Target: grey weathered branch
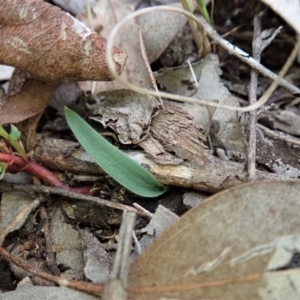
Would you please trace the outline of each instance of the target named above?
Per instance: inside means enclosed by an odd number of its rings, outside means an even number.
[[[127,151],[126,153],[136,161],[145,167],[163,183],[168,185],[208,192],[212,193],[247,182],[247,174],[244,164],[220,159],[212,154],[207,148],[205,138],[199,127],[188,113],[176,106],[165,103],[165,111],[161,111],[159,115],[152,120],[149,138],[140,143],[144,151]],[[38,139],[34,154],[34,159],[40,163],[51,168],[64,171],[81,172],[89,174],[103,174],[103,172],[92,160],[85,151],[80,148],[79,144],[69,141],[50,138]],[[257,171],[256,180],[273,179],[287,179],[289,178],[270,173]]]

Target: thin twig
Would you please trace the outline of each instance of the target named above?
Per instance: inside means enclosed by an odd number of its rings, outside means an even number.
[[[139,255],[140,255],[142,251],[141,248],[141,246],[134,230],[133,229],[132,234],[135,246],[135,250],[138,256]]]
[[[119,233],[119,238],[118,247],[111,276],[111,278],[118,279],[122,279],[124,286],[127,286],[127,278],[130,260],[129,258],[132,246],[132,231],[134,230],[136,217],[135,213],[129,212],[123,212],[122,222]]]
[[[85,195],[70,191],[61,188],[57,188],[45,186],[27,185],[19,184],[15,184],[0,182],[0,191],[10,191],[12,190],[17,191],[21,191],[29,193],[35,192],[47,194],[52,194],[66,197],[79,200],[88,201],[92,202],[98,205],[109,207],[115,209],[124,211],[125,210],[133,212],[139,215],[148,218],[150,217],[148,215],[130,206],[118,203],[113,202],[93,196]]]
[[[114,299],[127,300],[127,294],[126,290],[128,283],[128,276],[130,260],[129,258],[132,246],[132,233],[134,228],[136,217],[135,213],[129,212],[123,212],[122,222],[119,233],[119,238],[117,251],[112,271],[108,282],[105,286],[102,298],[104,300]]]
[[[153,216],[153,214],[151,213],[143,207],[141,206],[137,203],[133,203],[133,206],[139,211],[147,215],[149,218],[150,220]]]
[[[48,215],[46,210],[45,207],[42,207],[40,211],[40,216],[43,221],[43,228],[42,230],[44,234],[45,242],[47,250],[47,263],[50,270],[53,275],[58,276],[60,275],[60,272],[58,268],[57,268],[55,255],[53,247],[50,239],[50,235],[49,228],[50,228]]]
[[[155,78],[152,71],[147,54],[147,53],[146,49],[142,32],[141,28],[139,31],[139,36],[141,51],[142,56],[149,75],[152,86],[157,92],[158,90],[158,89]],[[159,98],[158,96],[161,107],[164,109],[163,101],[162,100],[160,96]]]
[[[193,68],[190,62],[190,59],[188,59],[187,62],[192,76],[195,84],[198,89],[199,86],[198,80],[197,78]]]
[[[271,130],[268,128],[258,123],[257,126],[258,128],[262,129],[265,133],[266,134],[271,137],[275,139],[275,140],[279,140],[292,144],[300,146],[300,139],[298,139],[294,137],[289,135],[282,132],[278,132]]]
[[[254,181],[256,178],[256,130],[257,116],[257,112],[258,111],[254,110],[249,112],[249,131],[248,146],[247,161],[247,165],[248,177],[249,181]],[[257,15],[255,15],[254,20],[254,32],[252,44],[253,58],[259,62],[261,58],[261,46],[262,42],[261,37],[261,26],[260,17]],[[252,69],[251,72],[251,76],[249,88],[249,103],[254,104],[257,100],[258,73],[256,70]]]
[[[250,55],[239,48],[233,45],[219,35],[204,19],[204,18],[200,16],[199,19],[209,37],[213,39],[217,43],[221,45],[224,48],[231,54],[237,57],[242,61],[247,64],[252,68],[257,71],[264,76],[273,80],[277,79],[278,75],[272,72],[268,69],[262,65],[253,58]],[[292,93],[299,93],[300,89],[294,85],[283,79],[280,79],[279,85],[285,88]]]
[[[86,8],[87,16],[89,21],[89,25],[91,30],[94,31],[94,24],[92,14],[92,10],[90,2],[90,0],[86,0],[85,3],[86,1]],[[94,95],[96,88],[97,83],[96,81],[92,81],[91,91],[92,95]]]
[[[255,110],[249,112],[249,140],[247,160],[248,164],[247,166],[248,172],[248,178],[250,182],[256,180],[256,134],[257,118],[258,112]],[[252,45],[253,51],[253,58],[259,63],[261,59],[261,54],[263,51],[272,41],[280,31],[281,27],[274,31],[269,38],[262,40],[261,21],[261,14],[254,17],[254,32]],[[258,74],[257,70],[251,69],[251,79],[249,87],[249,100],[250,106],[257,102],[257,92],[258,78],[259,72]]]

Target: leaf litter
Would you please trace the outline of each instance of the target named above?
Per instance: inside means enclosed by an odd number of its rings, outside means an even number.
[[[176,223],[139,257],[130,270],[130,279],[129,290],[133,299],[136,293],[145,293],[149,299],[171,295],[173,287],[177,297],[187,298],[195,293],[198,298],[201,292],[209,299],[217,294],[221,297],[225,295],[240,297],[249,295],[251,299],[270,299],[282,294],[290,299],[298,299],[298,291],[292,291],[289,284],[299,278],[298,270],[293,268],[293,260],[299,251],[299,238],[296,231],[297,223],[295,212],[291,207],[296,207],[297,183],[276,182],[267,184],[259,183],[223,192],[226,196],[216,195],[210,200],[203,201]],[[230,168],[230,160],[242,159],[245,152],[245,143],[243,121],[240,114],[233,112],[227,115],[220,109],[210,111],[201,107],[203,111],[200,115],[195,113],[195,105],[191,105],[189,115],[194,115],[198,126],[202,128],[204,134],[209,132],[212,141],[213,149],[220,149],[225,155],[220,155],[226,169]],[[222,101],[227,98],[236,105],[241,101],[229,93],[221,83],[218,62],[200,63],[199,74],[195,64],[196,75],[201,85],[197,90],[188,71],[177,80],[179,94],[190,95],[195,93],[201,99]],[[183,151],[174,151],[174,146],[166,145],[158,147],[165,158],[155,160],[161,164],[151,166],[150,160],[137,152],[131,155],[139,156],[140,163],[147,164],[150,170],[162,174],[167,170],[163,165],[167,156],[173,155],[173,161],[179,157],[174,167],[175,174],[184,176],[185,168],[192,172],[183,179],[192,188],[203,189],[202,183],[206,178],[215,176],[213,172],[207,172],[204,177],[195,176],[200,164],[190,164]],[[272,151],[272,141],[266,141],[270,147],[258,156],[258,162],[263,164],[277,174],[283,174],[287,177],[298,177],[297,173],[291,172],[291,168],[297,169],[297,164],[291,164],[287,161],[277,162],[289,146],[283,143],[274,160],[285,172],[259,159]],[[147,68],[139,67],[144,65],[139,49],[140,40],[136,39],[132,52],[140,55],[128,55],[137,59],[131,72],[134,74],[135,69],[142,70],[142,74],[126,75],[128,80],[140,84],[140,78],[146,78],[141,85],[146,87],[151,85]],[[215,191],[231,186],[225,184],[228,177],[221,167],[222,163],[214,158],[214,169],[220,171],[227,179],[216,184]],[[47,293],[60,293],[60,297],[69,291],[73,298],[77,292],[59,288],[48,288]],[[231,185],[247,180],[243,173],[233,168],[232,172],[236,178]],[[42,290],[37,287],[29,289],[31,297],[39,296]],[[179,181],[165,172],[170,184],[180,185]],[[45,105],[36,111],[32,110],[19,120],[44,110]],[[276,126],[282,130],[295,134],[290,126]],[[19,292],[5,294],[8,299],[17,299]],[[157,282],[158,290],[148,289],[150,281]],[[191,222],[185,223],[194,210],[198,212]],[[137,136],[128,131],[127,135],[134,141]],[[181,25],[168,37],[171,41]],[[201,168],[205,170],[207,164],[212,164],[209,158]],[[147,275],[151,278],[144,287],[140,282],[147,281]],[[155,265],[166,266],[166,273]],[[154,52],[149,56],[157,58],[161,55]],[[119,132],[118,132],[121,143],[126,141]],[[8,121],[11,108],[8,108],[6,113]],[[169,254],[180,250],[184,251],[176,255]],[[63,227],[60,217],[56,224]],[[157,45],[148,41],[147,51],[151,45]],[[188,270],[182,272],[183,262]],[[175,75],[175,70],[170,70],[171,77]],[[105,83],[106,88],[100,90],[113,89]],[[94,274],[93,268],[85,274]],[[98,281],[99,277],[92,275],[93,280]],[[280,119],[283,125],[289,120]],[[176,236],[169,243],[169,236]],[[168,254],[169,258],[162,259],[164,254]],[[126,117],[126,122],[130,124],[130,117]],[[49,96],[42,102],[47,104]],[[198,223],[202,224],[201,228],[195,227]],[[136,34],[137,24],[133,24]],[[151,127],[144,130],[150,133]],[[181,92],[180,82],[184,84]],[[108,28],[105,23],[102,30]],[[190,286],[189,279],[194,280]],[[89,246],[92,241],[86,241]],[[122,36],[127,37],[126,31]],[[15,230],[12,226],[11,233]],[[111,129],[115,128],[112,123]],[[180,164],[177,169],[176,164]],[[204,61],[209,59],[210,55]]]
[[[289,269],[289,265],[294,254],[300,251],[298,227],[299,220],[297,210],[300,185],[298,181],[290,182],[270,182],[252,183],[230,189],[205,200],[187,213],[170,228],[160,235],[157,240],[138,257],[131,267],[129,283],[131,294],[131,299],[157,299],[157,297],[167,297],[182,299],[194,299],[198,298],[213,299],[223,298],[228,299],[271,299],[281,293],[280,289],[272,290],[272,295],[267,294],[273,285],[272,280],[276,281],[286,291],[285,295],[291,295],[291,299],[299,299],[299,291],[293,289],[291,282],[296,283],[300,276],[299,269]]]

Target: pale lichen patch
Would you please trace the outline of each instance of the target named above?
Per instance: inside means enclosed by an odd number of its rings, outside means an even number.
[[[183,278],[190,276],[195,276],[199,274],[199,273],[206,272],[210,271],[217,267],[225,258],[230,251],[232,249],[228,247],[224,249],[221,254],[212,261],[207,262],[200,266],[196,267],[193,266],[193,267],[188,270],[184,273]]]
[[[24,7],[23,5],[19,11],[19,16],[20,20],[24,20],[23,19],[25,20],[27,18],[28,8],[26,5]]]
[[[84,48],[85,54],[88,58],[92,49],[92,42],[93,41],[89,40],[85,43]]]
[[[74,32],[78,34],[84,39],[89,36],[92,32],[86,25],[74,18],[70,15],[70,16],[73,20],[73,24],[72,28],[74,31]]]
[[[66,40],[67,38],[67,24],[63,21],[61,25],[60,33],[60,37],[59,38],[63,40]]]
[[[26,54],[31,54],[31,50],[30,52],[28,45],[25,41],[20,38],[16,37],[13,37],[9,39],[8,43],[13,47],[19,51],[20,51]]]
[[[300,171],[296,168],[288,164],[283,162],[282,158],[277,158],[279,159],[276,159],[272,166],[275,172],[280,175],[285,175],[291,178],[299,178],[300,176]],[[272,163],[271,161],[270,164]]]

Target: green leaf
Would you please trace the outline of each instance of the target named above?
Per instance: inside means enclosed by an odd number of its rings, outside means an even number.
[[[21,134],[19,130],[14,125],[10,125],[11,127],[10,133],[9,136],[11,141],[18,141],[20,138]]]
[[[162,184],[149,172],[121,151],[112,145],[99,134],[78,115],[67,107],[64,108],[66,118],[69,126],[81,145],[87,152],[103,170],[119,183],[132,192],[143,197],[155,197],[160,195],[167,191],[167,187]]]
[[[6,166],[6,164],[1,162],[0,165],[0,180],[2,180],[5,174]]]

